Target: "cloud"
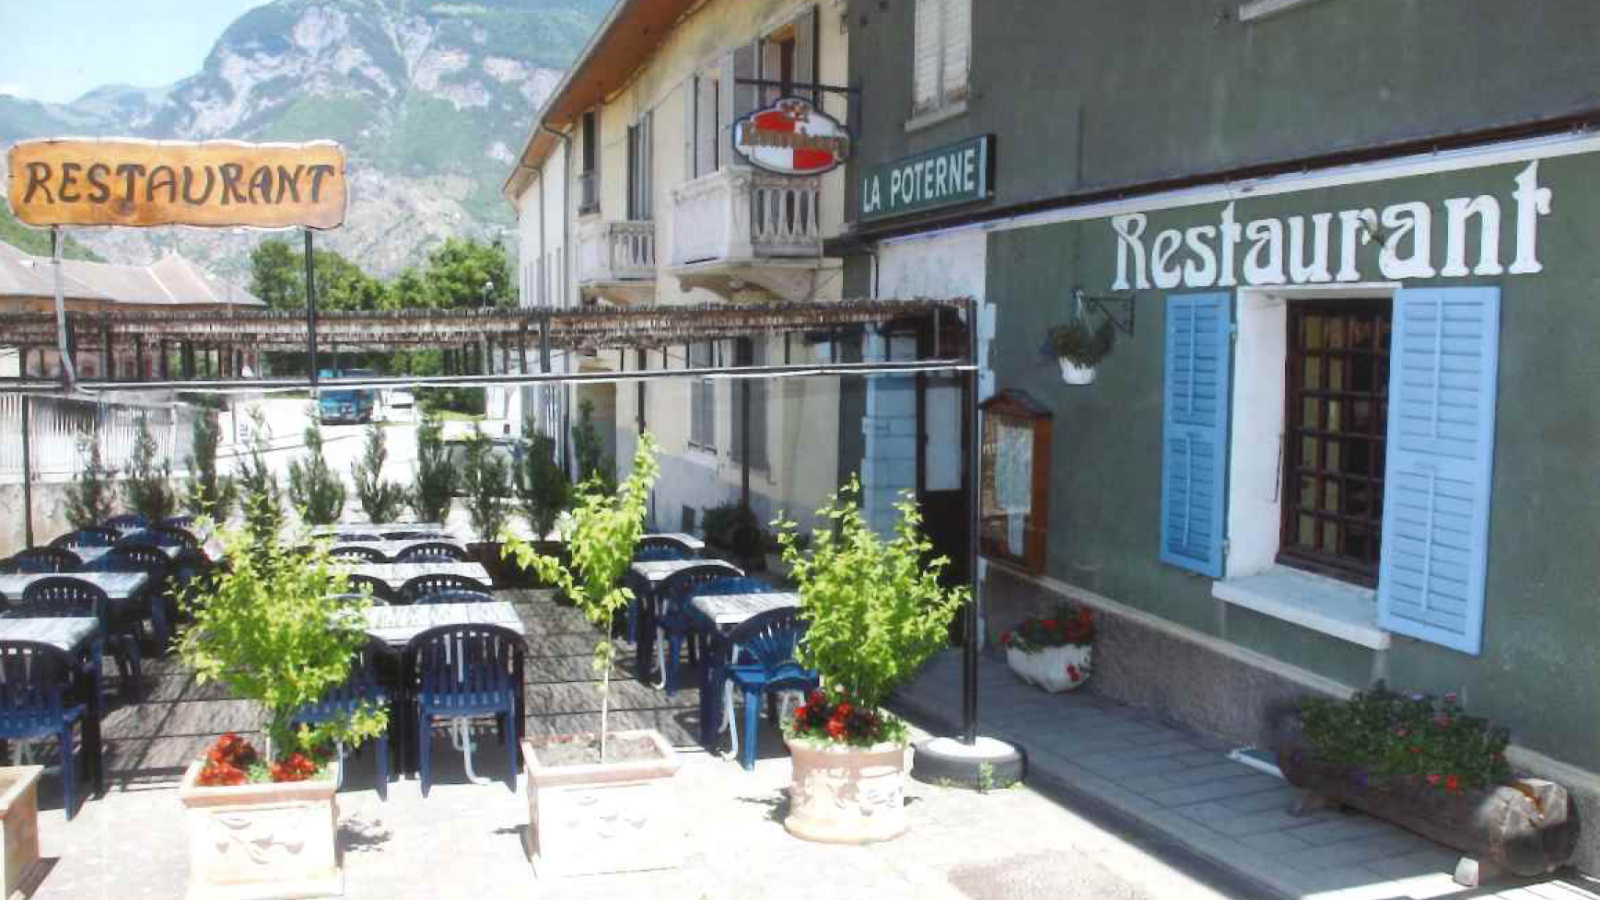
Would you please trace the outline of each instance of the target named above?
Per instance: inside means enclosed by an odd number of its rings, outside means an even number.
[[[19,84],[13,83],[0,82],[0,95],[7,95],[18,98],[27,99],[31,97],[29,90],[25,87]]]

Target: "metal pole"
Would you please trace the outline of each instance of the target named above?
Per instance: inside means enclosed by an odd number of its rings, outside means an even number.
[[[968,570],[971,592],[967,609],[966,636],[963,649],[963,742],[970,746],[976,744],[977,732],[978,698],[979,598],[978,594],[979,534],[978,508],[980,435],[978,400],[979,387],[978,356],[978,306],[975,299],[968,302],[968,362],[974,366],[967,377],[967,470]]]
[[[55,306],[58,334],[58,349],[61,360],[61,372],[64,384],[69,390],[77,379],[75,368],[68,345],[68,338],[66,316],[64,305],[64,279],[62,261],[63,241],[59,226],[51,226],[52,257],[54,274]]]
[[[318,381],[316,323],[316,303],[313,255],[313,231],[307,227],[304,231],[304,257],[305,265],[308,372],[313,398],[317,397]]]
[[[21,398],[23,486],[25,534],[25,545],[31,549],[34,545],[34,539],[32,515],[32,498],[31,483],[32,479],[31,456],[31,397],[25,394]]]

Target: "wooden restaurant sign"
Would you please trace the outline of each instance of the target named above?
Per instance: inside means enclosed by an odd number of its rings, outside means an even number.
[[[301,144],[251,144],[229,141],[196,143],[111,139],[55,139],[19,142],[8,152],[9,202],[18,220],[33,226],[86,225],[146,227],[165,225],[335,228],[344,221],[347,193],[344,150],[328,140]]]

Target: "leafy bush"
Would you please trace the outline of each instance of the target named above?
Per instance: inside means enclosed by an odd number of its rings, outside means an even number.
[[[743,558],[748,559],[761,556],[770,547],[776,545],[776,537],[764,530],[751,510],[738,501],[731,501],[719,506],[706,509],[702,519],[703,530],[708,541]]]
[[[1464,715],[1457,695],[1448,693],[1438,700],[1423,694],[1405,696],[1388,691],[1381,682],[1373,690],[1358,693],[1348,700],[1306,698],[1300,708],[1306,742],[1316,759],[1359,770],[1381,779],[1399,778],[1427,784],[1451,792],[1492,786],[1506,782],[1510,774],[1504,752],[1510,736],[1504,728],[1492,728],[1485,719]]]
[[[338,598],[346,589],[345,577],[320,543],[304,542],[290,548],[277,541],[258,543],[249,531],[225,530],[221,535],[227,562],[184,598],[193,620],[180,636],[179,655],[201,682],[220,682],[237,697],[260,704],[264,708],[269,759],[286,760],[293,753],[312,754],[334,741],[354,744],[383,732],[386,712],[376,705],[316,726],[293,727],[291,717],[301,706],[315,701],[347,678],[351,656],[366,641],[361,599]]]
[[[381,474],[387,458],[386,436],[383,428],[375,422],[367,426],[363,457],[351,467],[356,493],[363,511],[371,522],[380,524],[394,521],[409,501],[406,489],[400,484],[383,480]]]
[[[160,456],[156,441],[149,429],[146,416],[141,415],[137,422],[133,455],[125,472],[123,487],[124,503],[127,508],[153,522],[158,522],[173,515],[177,505],[177,499],[171,484],[171,463]]]
[[[590,622],[599,627],[601,636],[594,649],[594,667],[602,675],[599,750],[602,762],[605,756],[610,675],[617,649],[612,639],[614,618],[634,596],[621,582],[643,530],[650,490],[660,470],[656,461],[657,445],[653,436],[646,431],[639,440],[632,471],[616,492],[609,494],[583,489],[577,496],[577,505],[565,519],[562,537],[571,561],[540,555],[531,543],[503,530],[504,555],[514,557],[522,568],[535,570],[544,581],[554,584],[576,603]]]
[[[232,478],[219,475],[216,464],[217,452],[221,437],[220,425],[215,413],[203,413],[196,416],[192,431],[193,450],[187,461],[191,477],[185,500],[185,507],[195,515],[206,517],[218,522],[225,521],[237,500],[237,486]]]
[[[247,530],[256,544],[278,543],[283,522],[282,494],[277,478],[266,462],[266,454],[270,449],[268,438],[269,433],[263,411],[258,407],[253,407],[249,414],[251,424],[247,428],[248,455],[241,461],[237,478],[240,494],[240,502]]]
[[[479,430],[474,429],[472,437],[467,441],[464,463],[461,470],[461,478],[472,526],[481,541],[492,541],[501,531],[508,517],[500,501],[509,494],[507,466],[494,451],[494,442]]]
[[[345,488],[341,478],[331,469],[323,455],[323,443],[318,416],[313,412],[304,434],[307,453],[306,459],[290,461],[288,497],[304,522],[310,524],[328,524],[338,521],[342,513],[345,497]]]
[[[442,440],[442,426],[437,416],[426,412],[416,434],[417,444],[417,458],[415,482],[411,496],[411,505],[419,521],[441,523],[446,521],[453,501],[456,484],[456,474]]]
[[[796,652],[801,663],[819,673],[831,705],[846,701],[855,709],[879,713],[877,729],[861,740],[903,740],[905,726],[880,709],[893,689],[911,678],[923,664],[947,644],[949,623],[968,596],[967,587],[943,588],[938,578],[949,561],[945,556],[929,560],[933,545],[920,533],[921,515],[909,494],[895,505],[900,514],[893,539],[885,540],[866,524],[859,507],[860,485],[854,477],[817,512],[833,528],[813,530],[813,548],[808,555],[797,546],[796,524],[780,519],[774,522],[785,559],[800,593],[800,614],[809,627]]]
[[[1093,643],[1095,633],[1092,612],[1087,607],[1073,608],[1063,604],[1053,616],[1046,618],[1031,618],[1023,621],[1014,631],[1003,634],[1001,639],[1002,644],[1025,653],[1032,653],[1047,648],[1071,645],[1081,646]]]
[[[76,480],[66,488],[66,515],[74,529],[99,525],[113,513],[115,489],[112,472],[104,465],[97,433],[79,437],[77,448],[85,463]]]
[[[513,470],[514,488],[523,512],[537,539],[542,539],[549,534],[561,512],[566,509],[571,493],[570,481],[555,460],[555,443],[552,437],[536,434],[524,442],[518,463]]]
[[[586,399],[580,403],[580,422],[573,428],[573,453],[577,466],[579,491],[591,488],[610,494],[616,490],[615,471],[615,462],[613,458],[604,454],[603,446],[593,419],[594,406],[590,400]]]

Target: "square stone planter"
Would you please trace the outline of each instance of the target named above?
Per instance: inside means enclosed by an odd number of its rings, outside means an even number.
[[[334,896],[343,894],[343,873],[336,842],[337,831],[336,776],[305,782],[252,784],[233,786],[197,786],[196,781],[204,763],[196,760],[187,770],[179,788],[179,798],[185,808],[188,834],[189,881],[188,900],[278,900]]]
[[[591,764],[550,766],[541,762],[538,755],[545,741],[524,740],[523,749],[529,806],[527,850],[539,878],[672,868],[682,865],[683,833],[675,780],[681,761],[658,731],[610,732],[612,738],[647,738],[655,745],[655,754],[647,759]]]
[[[9,898],[21,889],[24,880],[40,858],[37,822],[37,789],[43,766],[0,767],[0,827],[4,840],[4,869],[3,896]]]

